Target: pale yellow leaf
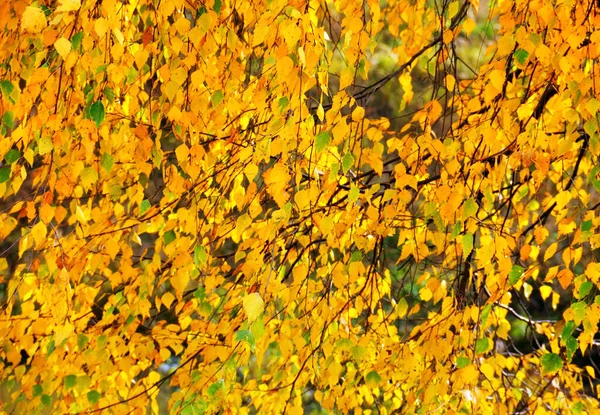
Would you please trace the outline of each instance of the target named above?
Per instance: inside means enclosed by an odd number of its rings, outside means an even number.
[[[64,38],[65,37],[60,37],[54,44],[54,46],[60,56],[64,59],[67,57],[71,50],[71,42]]]
[[[264,302],[260,295],[256,292],[248,295],[243,299],[243,307],[246,314],[248,318],[249,322],[253,322],[259,317],[264,310]]]
[[[32,6],[28,6],[23,13],[21,21],[21,28],[23,31],[36,32],[41,32],[47,25],[46,17],[44,13],[41,9]]]

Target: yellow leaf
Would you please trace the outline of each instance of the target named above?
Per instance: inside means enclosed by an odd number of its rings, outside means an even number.
[[[53,149],[53,144],[52,140],[48,137],[41,137],[38,143],[39,149],[39,154],[42,155],[50,153]]]
[[[292,71],[294,67],[294,64],[291,58],[287,56],[284,56],[284,57],[278,60],[276,65],[276,69],[279,79],[283,79],[289,76]]]
[[[255,292],[247,295],[243,300],[243,307],[246,314],[250,323],[254,322],[262,313],[264,310],[264,302],[259,293]]]
[[[102,18],[97,19],[94,24],[94,29],[97,34],[100,38],[104,36],[107,32],[109,30],[108,21],[104,18],[100,17]]]
[[[43,222],[39,221],[32,229],[31,231],[31,235],[33,236],[35,242],[38,247],[42,244],[45,239],[47,234],[47,230],[46,227]]]
[[[166,292],[161,298],[162,303],[166,306],[166,307],[168,310],[175,299],[175,297],[172,293],[168,292]]]
[[[67,321],[64,325],[56,329],[55,334],[54,341],[56,345],[61,345],[63,341],[67,339],[73,334],[74,330],[74,328],[72,324],[71,324]]]
[[[71,50],[71,44],[68,40],[63,37],[60,37],[54,44],[54,46],[60,56],[64,59],[67,57]]]
[[[81,6],[81,0],[59,0],[59,7],[55,10],[58,12],[63,12],[74,11],[78,10]]]
[[[495,378],[495,371],[493,367],[488,363],[483,363],[480,367],[480,371],[484,374],[487,379],[491,381]]]
[[[23,13],[21,23],[21,29],[24,31],[28,31],[33,33],[37,32],[41,32],[47,25],[46,17],[44,13],[41,9],[32,6],[28,6]]]
[[[175,275],[171,277],[171,284],[176,291],[176,293],[177,293],[179,297],[187,287],[190,278],[189,273],[189,272],[180,271],[175,274]]]
[[[45,202],[41,207],[39,211],[39,213],[40,217],[44,223],[49,224],[52,219],[53,219],[54,215],[54,208]]]
[[[87,220],[83,211],[80,206],[77,206],[76,209],[76,219],[82,224],[87,224]]]
[[[505,80],[505,72],[501,70],[494,70],[490,73],[489,78],[491,83],[498,92],[502,91]]]

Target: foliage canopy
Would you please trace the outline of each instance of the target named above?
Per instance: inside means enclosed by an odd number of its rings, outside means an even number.
[[[600,50],[600,12],[595,1],[555,0],[495,1],[479,10],[478,1],[180,0],[16,0],[0,2],[0,247],[0,400],[7,411],[146,413],[159,411],[158,390],[167,391],[171,413],[301,413],[307,411],[402,413],[592,413],[596,410],[594,358],[600,310],[600,268],[598,264],[600,184],[596,61]],[[383,108],[382,93],[397,95]]]

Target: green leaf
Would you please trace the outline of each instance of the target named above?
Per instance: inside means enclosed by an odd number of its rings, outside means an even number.
[[[10,167],[2,167],[4,168],[0,168],[0,183],[4,183],[8,181],[10,179],[10,175],[11,171]]]
[[[87,392],[87,398],[89,402],[93,405],[93,404],[97,403],[101,396],[100,393],[95,390],[94,390]]]
[[[462,227],[462,223],[460,222],[458,222],[454,224],[453,231],[451,235],[451,240],[454,240],[460,233]]]
[[[587,134],[591,136],[598,130],[598,126],[597,122],[595,118],[591,118],[584,123],[584,130]]]
[[[463,220],[465,220],[471,217],[476,214],[478,209],[477,204],[473,199],[474,198],[470,198],[465,201],[465,203],[463,209]]]
[[[342,161],[342,169],[345,175],[347,173],[350,168],[352,168],[353,165],[355,161],[354,157],[351,153],[347,153],[343,156]]]
[[[462,356],[457,358],[456,366],[460,369],[461,369],[469,365],[471,361],[469,361],[471,360],[467,357]]]
[[[219,390],[223,388],[224,384],[224,380],[220,380],[212,384],[208,387],[207,392],[209,395],[210,396],[214,396]]]
[[[78,334],[77,341],[78,347],[80,351],[82,351],[88,343],[89,339],[85,334]]]
[[[151,206],[150,202],[146,199],[145,199],[140,203],[139,214],[141,215],[145,214],[150,208]]]
[[[575,329],[575,323],[572,321],[568,321],[563,328],[561,335],[562,338],[565,339],[571,336]]]
[[[35,397],[39,396],[43,393],[43,389],[41,385],[39,384],[35,384],[32,389],[33,397]]]
[[[12,129],[14,126],[14,121],[13,114],[11,111],[7,111],[3,114],[2,119],[2,121],[5,126],[10,129]]]
[[[560,370],[563,366],[563,362],[561,358],[558,354],[552,353],[548,353],[543,355],[541,361],[543,374],[554,373]]]
[[[223,100],[224,96],[222,91],[220,90],[216,90],[218,91],[214,92],[211,98],[211,102],[213,107],[215,107]]]
[[[107,153],[103,153],[100,164],[101,166],[106,172],[110,172],[114,164],[114,159],[111,155]]]
[[[111,103],[113,102],[115,98],[115,94],[113,90],[114,89],[108,88],[110,87],[105,87],[103,92],[109,103]]]
[[[4,96],[8,97],[12,94],[14,90],[14,86],[13,85],[10,81],[5,80],[0,82],[0,90]]]
[[[83,37],[83,32],[78,32],[73,35],[71,39],[72,49],[74,51],[79,52],[79,51]]]
[[[280,114],[284,112],[284,110],[288,107],[289,103],[289,101],[287,97],[281,97],[278,101],[278,106]]]
[[[52,402],[52,400],[50,396],[46,394],[45,394],[41,396],[41,401],[44,406],[50,406]]]
[[[572,361],[571,360],[574,354],[578,348],[578,340],[573,337],[569,337],[565,339],[565,343],[567,354],[568,361]]]
[[[5,160],[8,164],[12,164],[15,162],[21,157],[21,153],[17,150],[16,149],[12,149],[8,151],[4,158]]]
[[[587,232],[592,230],[593,225],[593,221],[592,220],[588,220],[584,222],[583,222],[581,226],[582,233],[583,232]]]
[[[584,281],[580,286],[578,292],[578,298],[582,298],[588,295],[594,285],[591,281]]]
[[[67,375],[64,379],[65,387],[66,389],[70,389],[76,386],[77,382],[77,377],[74,375]]]
[[[516,284],[524,273],[524,268],[518,265],[513,265],[513,266],[509,274],[509,283],[512,285]]]
[[[355,251],[351,253],[350,263],[355,262],[361,261],[363,256],[361,252],[359,251]]]
[[[104,121],[105,115],[105,109],[101,101],[96,101],[95,103],[90,106],[89,113],[91,118],[95,123],[98,128],[103,121]]]
[[[215,12],[215,13],[219,14],[222,6],[222,0],[215,0],[214,4],[213,9]]]
[[[463,234],[462,240],[463,256],[466,257],[470,254],[473,248],[473,235],[469,233],[468,233],[464,235]]]
[[[315,146],[317,153],[319,153],[323,151],[329,145],[331,141],[331,137],[329,133],[327,132],[321,132],[316,136],[315,141]]]
[[[478,339],[476,342],[475,353],[478,354],[482,354],[487,352],[491,349],[492,343],[491,339],[487,338],[481,338],[483,339]]]
[[[357,186],[353,184],[352,184],[348,193],[348,198],[350,202],[355,203],[358,199],[360,192]]]
[[[207,259],[207,255],[206,251],[204,247],[197,244],[194,250],[194,262],[199,269],[202,265],[206,264]]]
[[[176,240],[176,235],[175,231],[171,230],[164,233],[163,239],[165,246],[169,245],[171,243]]]
[[[243,329],[236,332],[234,336],[234,340],[238,342],[244,342],[249,345],[252,352],[255,348],[255,340],[251,331]]]
[[[366,376],[366,382],[368,386],[372,388],[377,387],[380,383],[382,379],[380,375],[375,371],[370,371]]]
[[[487,304],[482,310],[480,319],[481,325],[481,326],[485,327],[486,326],[488,317],[491,310],[491,304]]]
[[[521,49],[520,48],[515,51],[514,55],[515,59],[518,64],[523,65],[525,64],[529,56],[529,52],[525,51],[527,50]]]

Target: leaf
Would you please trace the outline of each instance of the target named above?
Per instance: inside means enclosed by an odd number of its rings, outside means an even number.
[[[470,365],[471,361],[469,358],[462,356],[464,357],[458,357],[457,360],[456,364],[459,369],[461,369]]]
[[[166,246],[175,241],[177,237],[175,231],[171,230],[166,232],[165,232],[163,236],[164,245]]]
[[[32,6],[27,6],[24,11],[21,18],[21,30],[30,32],[34,33],[37,32],[41,32],[45,28],[47,24],[46,17],[44,13],[40,8]]]
[[[111,171],[114,164],[114,159],[111,155],[107,153],[103,153],[100,164],[103,169],[108,173]]]
[[[206,264],[207,260],[207,255],[206,250],[203,246],[197,245],[196,244],[194,251],[194,261],[195,265],[199,268]]]
[[[473,235],[468,233],[462,236],[462,242],[463,256],[466,257],[470,254],[473,248]]]
[[[0,183],[4,183],[8,181],[10,178],[11,172],[11,168],[9,167],[1,167],[0,170]]]
[[[65,388],[67,389],[71,389],[75,387],[77,383],[77,377],[74,375],[68,375],[64,377]]]
[[[579,346],[578,340],[574,338],[569,336],[564,339],[567,353],[567,361],[571,361],[573,357]]]
[[[80,52],[81,44],[81,43],[83,39],[83,31],[82,33],[81,31],[74,34],[71,39],[71,44],[72,50],[77,51],[75,52]]]
[[[140,203],[139,214],[140,216],[144,215],[150,208],[151,206],[150,202],[146,199],[145,199]]]
[[[541,357],[542,370],[543,374],[551,374],[556,372],[563,368],[563,362],[560,356],[554,353],[546,353]]]
[[[524,272],[524,268],[518,265],[513,265],[513,266],[509,274],[508,278],[510,285],[513,285],[517,283],[520,279]]]
[[[378,386],[381,383],[382,379],[380,375],[375,371],[371,371],[365,376],[366,383],[370,388],[374,388]]]
[[[219,104],[221,103],[224,98],[223,92],[220,90],[218,90],[214,92],[211,98],[211,102],[213,107],[215,107]]]
[[[8,164],[12,164],[19,160],[21,156],[21,154],[18,150],[12,149],[7,152],[7,153],[4,158],[5,160]]]
[[[253,336],[250,330],[240,330],[235,333],[234,340],[238,342],[242,341],[246,343],[250,346],[251,350],[254,350],[255,346],[255,341]]]
[[[90,106],[89,113],[91,118],[95,123],[97,128],[98,127],[99,127],[102,122],[104,121],[105,115],[105,110],[103,105],[101,101],[96,101],[95,103]]]
[[[91,167],[86,167],[81,171],[80,176],[81,182],[84,188],[87,189],[91,188],[93,184],[97,182],[99,177],[97,172],[95,168]]]
[[[588,295],[594,286],[594,284],[590,281],[584,281],[580,286],[577,294],[577,298],[579,299],[583,298]]]
[[[520,48],[515,51],[514,55],[516,62],[520,65],[525,65],[529,56],[529,52],[525,51],[527,50],[521,49]]]
[[[476,341],[475,352],[477,354],[483,354],[489,351],[492,347],[492,343],[491,339],[487,338],[481,338],[483,339],[479,339]]]
[[[264,302],[260,294],[255,292],[250,294],[246,295],[243,300],[243,307],[246,314],[249,322],[251,323],[260,317],[264,310]]]
[[[38,151],[40,155],[44,155],[50,153],[54,148],[54,146],[52,140],[48,137],[42,137],[41,139],[40,137],[38,144],[39,148]]]
[[[31,234],[37,246],[39,247],[45,240],[47,233],[46,225],[42,222],[41,221],[34,225],[31,231]]]
[[[56,50],[61,57],[61,58],[66,59],[71,50],[72,46],[72,43],[68,40],[63,37],[60,37],[54,44],[54,46]]]
[[[468,198],[465,202],[463,209],[463,213],[462,217],[464,221],[465,220],[473,216],[477,213],[478,208],[476,203],[473,198]]]
[[[331,137],[329,133],[327,132],[320,132],[315,138],[315,148],[317,152],[317,154],[320,153],[328,147],[331,142]]]
[[[98,391],[94,390],[92,390],[87,393],[87,399],[92,405],[97,403],[99,400],[101,396],[101,395]]]
[[[350,153],[345,153],[342,159],[342,169],[345,175],[350,169],[351,169],[354,164],[355,160],[353,155]]]
[[[221,380],[212,384],[208,387],[207,392],[209,395],[210,396],[214,396],[219,390],[223,389],[224,384],[225,383]]]
[[[13,128],[15,123],[14,122],[13,113],[10,111],[6,111],[2,117],[2,121],[5,126],[9,129],[11,129]]]
[[[76,11],[81,8],[81,0],[58,0],[59,6],[56,10],[58,12],[65,12]]]

